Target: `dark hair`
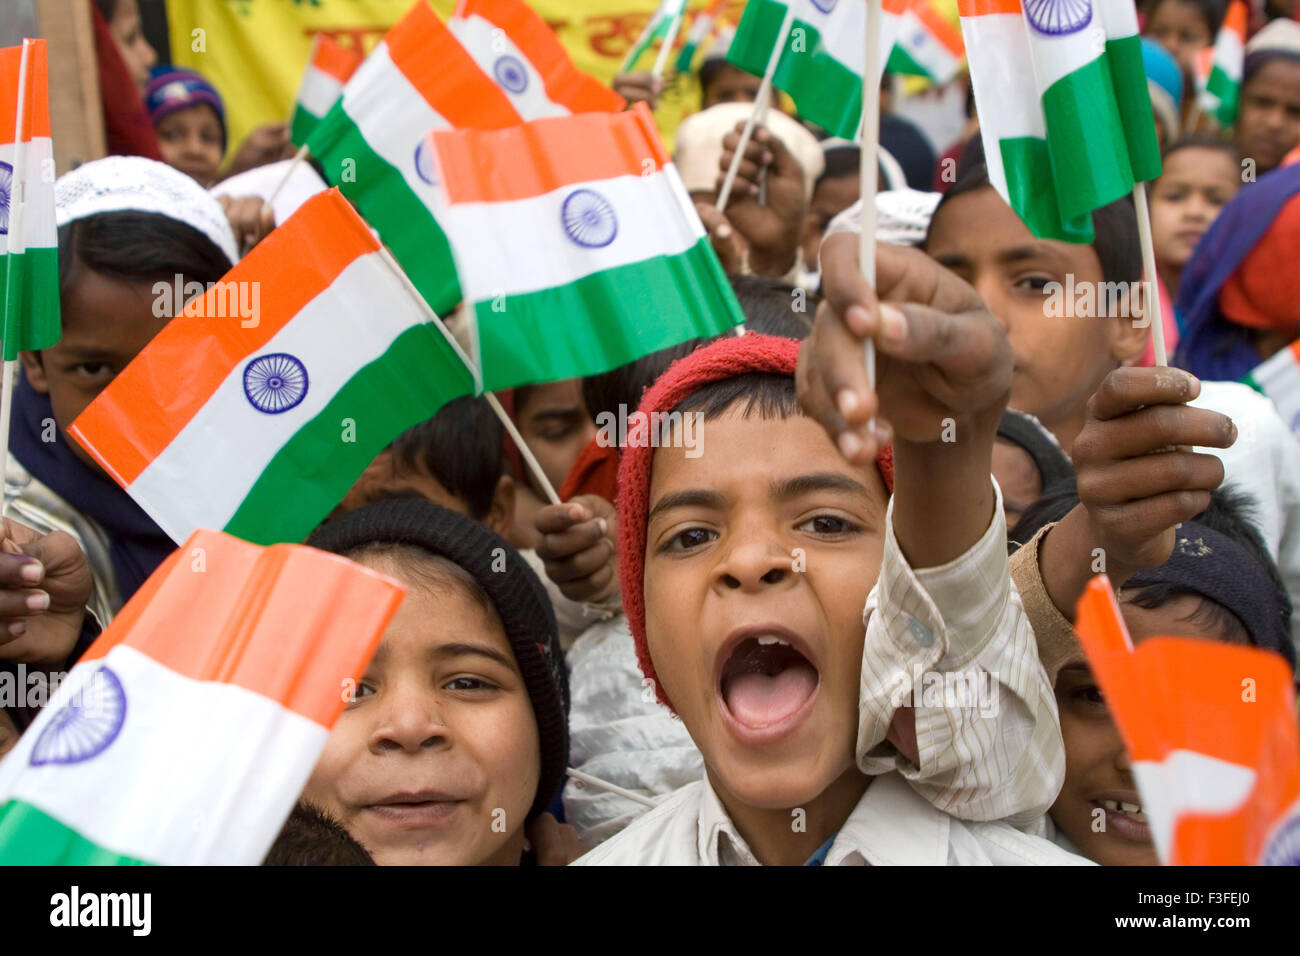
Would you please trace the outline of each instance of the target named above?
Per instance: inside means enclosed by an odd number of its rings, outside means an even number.
[[[740,68],[730,63],[722,56],[706,56],[697,71],[700,88],[701,109],[707,100],[709,89],[720,77],[727,68],[741,72]]]
[[[741,414],[746,417],[755,414],[763,420],[781,420],[805,415],[797,399],[794,376],[766,372],[751,372],[708,383],[682,400],[671,412],[701,412],[705,421],[713,421],[742,402]]]
[[[98,213],[58,228],[59,294],[66,297],[84,269],[123,281],[171,281],[178,274],[189,280],[206,284],[217,282],[233,265],[222,251],[205,235],[195,228],[162,214],[132,211]]]
[[[1136,283],[1142,281],[1142,260],[1136,217],[1131,196],[1125,196],[1093,211],[1091,218],[1095,236],[1091,245],[1099,260],[1105,282]],[[984,160],[981,136],[974,136],[958,162],[956,181],[943,194],[929,222],[931,231],[945,205],[961,195],[992,186]],[[925,245],[929,245],[929,230]],[[971,159],[977,154],[978,160]]]
[[[1233,142],[1219,135],[1211,133],[1190,133],[1182,136],[1167,144],[1162,154],[1162,159],[1166,159],[1180,150],[1195,148],[1220,151],[1232,157],[1235,163],[1239,157],[1239,151]]]
[[[817,178],[814,188],[825,180],[849,175],[858,176],[860,172],[861,151],[857,145],[844,145],[824,150],[824,170]]]
[[[1289,621],[1290,609],[1286,588],[1279,571],[1252,520],[1255,503],[1249,494],[1227,487],[1221,487],[1212,492],[1209,506],[1193,520],[1241,545],[1257,562],[1258,568],[1240,570],[1248,574],[1262,571],[1275,591],[1282,599],[1279,604]],[[1186,587],[1161,583],[1124,591],[1131,603],[1146,609],[1157,609],[1176,597],[1189,596],[1200,598],[1200,604],[1190,618],[1216,629],[1227,639],[1240,639],[1252,644],[1258,644],[1239,617],[1227,608]],[[1013,546],[1023,546],[1043,527],[1064,518],[1079,502],[1074,481],[1056,485],[1025,510],[1008,537]]]
[[[730,281],[745,318],[747,331],[799,340],[806,338],[811,333],[812,317],[820,298],[816,293],[806,292],[778,279],[751,275],[732,276]],[[805,306],[802,311],[795,310],[796,301]]]
[[[1222,24],[1226,13],[1226,8],[1222,0],[1176,0],[1179,2],[1197,7],[1204,21],[1210,35],[1212,43]],[[1165,0],[1150,0],[1146,7],[1146,21],[1148,28],[1157,10]]]
[[[503,428],[487,401],[483,397],[463,396],[448,403],[431,418],[402,432],[389,447],[395,465],[423,470],[454,495],[466,501],[471,517],[481,521],[488,515],[503,468]]]
[[[1242,71],[1241,89],[1243,93],[1247,85],[1262,68],[1269,63],[1278,60],[1282,60],[1294,63],[1300,63],[1300,53],[1287,49],[1266,48],[1253,51],[1245,56]]]
[[[298,802],[292,811],[263,860],[262,866],[375,866],[374,860],[362,845],[356,841],[340,823],[322,809],[306,802]]]
[[[710,339],[692,339],[650,354],[608,372],[588,377],[582,380],[583,399],[594,422],[604,412],[618,417],[621,405],[628,412],[638,408],[643,394],[668,368],[672,363],[708,343]]]

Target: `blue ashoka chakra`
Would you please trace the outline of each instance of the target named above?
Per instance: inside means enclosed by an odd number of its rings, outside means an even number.
[[[0,235],[7,235],[9,222],[10,202],[12,191],[13,168],[8,162],[0,161]]]
[[[824,14],[830,14],[836,5],[837,0],[811,0],[813,6],[818,10]]]
[[[1292,806],[1290,811],[1269,837],[1259,863],[1268,866],[1300,866],[1300,804]]]
[[[599,193],[592,189],[577,189],[564,200],[561,211],[563,228],[570,239],[578,245],[590,248],[599,248],[609,245],[617,235],[617,218],[612,204]]]
[[[1092,21],[1092,0],[1024,0],[1023,9],[1030,24],[1036,31],[1049,36],[1066,35],[1080,31]]]
[[[30,765],[72,764],[91,759],[106,750],[119,735],[126,717],[126,696],[120,680],[109,667],[101,667],[53,716],[35,743],[30,756]]]
[[[243,377],[245,393],[251,404],[260,411],[270,414],[285,412],[301,403],[307,394],[309,382],[306,368],[300,360],[286,353],[272,353],[255,358],[246,366]]]
[[[421,140],[414,151],[414,160],[415,170],[420,179],[432,187],[437,185],[434,173],[433,165],[427,138]]]
[[[528,86],[528,76],[527,71],[523,64],[518,58],[508,55],[503,55],[496,60],[493,66],[493,73],[499,84],[507,91],[514,94],[522,94]]]

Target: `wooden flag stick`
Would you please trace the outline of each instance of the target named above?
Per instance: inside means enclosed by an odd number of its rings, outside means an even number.
[[[21,52],[14,142],[15,146],[12,172],[7,242],[6,281],[6,297],[4,305],[4,329],[7,336],[21,339],[19,333],[23,291],[15,265],[19,254],[23,251],[28,150],[22,145],[28,95],[31,40],[24,39]],[[17,364],[16,359],[4,361],[0,384],[0,517],[7,513],[8,502],[3,490],[7,483],[8,451],[13,399],[14,378]],[[10,341],[6,338],[0,348],[9,349]]]
[[[652,76],[658,77],[662,75],[665,68],[667,59],[679,33],[684,17],[684,3],[681,8],[670,23],[669,29],[662,43],[651,71]]]
[[[263,203],[261,210],[263,216],[269,213],[273,214],[272,205],[277,196],[286,185],[298,167],[306,158],[308,154],[308,148],[305,144],[300,147],[292,158],[281,179]]]
[[[468,355],[442,319],[431,307],[387,249],[381,247],[381,257],[396,275],[420,307],[429,321],[440,333],[473,376],[476,394],[483,394],[496,415],[518,448],[539,488],[543,490],[551,504],[562,503],[540,464],[495,395],[483,392],[482,374],[478,364]]]
[[[865,64],[862,85],[862,117],[860,131],[860,185],[861,199],[860,266],[863,275],[874,289],[876,285],[875,244],[877,213],[875,199],[878,186],[878,156],[879,124],[880,31],[882,18],[881,0],[867,0]],[[868,338],[864,344],[864,362],[869,387],[874,391],[876,387],[875,348],[873,339]]]
[[[1164,334],[1162,305],[1160,301],[1158,279],[1147,196],[1145,183],[1135,183],[1133,194],[1146,282],[1143,299],[1143,313],[1150,321],[1156,366],[1168,366],[1168,357]]]
[[[656,806],[654,801],[644,796],[591,776],[583,772],[568,767],[566,774],[573,779],[585,785],[601,789],[650,808]]]
[[[784,18],[777,39],[769,58],[753,109],[747,121],[727,172],[715,207],[720,211],[725,212],[744,152],[752,136],[755,125],[771,93],[773,76],[792,26],[795,6],[792,2],[786,8]]]

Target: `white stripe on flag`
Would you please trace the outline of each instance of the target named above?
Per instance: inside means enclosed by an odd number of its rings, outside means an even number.
[[[1095,11],[1102,19],[1107,39],[1119,39],[1124,37],[1137,35],[1139,31],[1136,9],[1133,0],[1095,0]]]
[[[652,176],[624,176],[587,183],[576,183],[539,196],[516,201],[460,203],[447,207],[439,217],[457,255],[457,267],[466,302],[479,302],[502,294],[515,295],[566,285],[591,274],[659,256],[681,254],[694,246],[705,234],[693,207],[687,210],[679,200],[681,183],[671,163]],[[612,239],[604,246],[582,246],[568,236],[564,224],[563,204],[572,194],[584,190],[594,192],[612,208],[617,227]],[[526,246],[528,255],[518,254]]]
[[[207,518],[199,524],[221,529],[235,513],[251,487],[286,442],[323,410],[335,393],[365,365],[381,357],[400,333],[425,320],[424,310],[399,284],[390,267],[377,252],[357,258],[260,349],[240,360],[194,417],[132,483],[129,490],[173,540],[182,541],[175,530],[194,527],[194,502],[203,502]],[[300,360],[307,370],[308,391],[299,405],[273,415],[257,410],[246,395],[243,382],[245,366],[257,356],[284,352]],[[201,321],[240,321],[236,318],[208,318]]]
[[[397,169],[412,192],[431,210],[439,209],[440,192],[418,175],[416,167],[417,151],[430,131],[452,128],[452,124],[435,111],[389,57],[386,44],[381,43],[363,62],[344,89],[343,107],[373,151]]]
[[[298,97],[298,103],[312,115],[323,117],[336,102],[344,86],[334,77],[320,70],[313,65],[309,65],[304,74]]]
[[[1091,11],[1090,22],[1078,32],[1055,36],[1044,35],[1026,24],[1025,32],[1029,39],[1030,50],[1040,93],[1045,93],[1053,84],[1095,60],[1105,52],[1106,31],[1094,6]],[[1059,9],[1076,9],[1063,6]],[[989,17],[978,17],[983,20]]]
[[[166,865],[199,864],[256,865],[288,816],[330,733],[326,728],[252,691],[231,684],[190,680],[131,647],[119,644],[102,661],[120,681],[127,702],[119,735],[96,757],[79,763],[30,765],[31,752],[61,710],[56,702],[46,707],[0,766],[0,799],[26,800],[106,850]],[[75,667],[59,690],[73,692],[88,685],[82,703],[105,710],[93,688],[100,661]]]
[[[20,149],[26,153],[24,160],[27,187],[24,200],[23,235],[14,237],[16,247],[9,251],[6,240],[0,240],[0,254],[6,251],[22,252],[28,249],[57,247],[57,228],[55,220],[54,185],[55,180],[52,141],[47,137],[36,137],[22,144],[8,143],[0,144],[0,160],[8,164],[12,169],[17,167],[16,152]],[[10,199],[17,184],[10,182]]]
[[[499,86],[515,108],[525,120],[570,115],[569,109],[552,101],[547,94],[543,79],[531,62],[513,43],[508,33],[479,16],[449,18],[447,27],[468,51],[483,71]]]

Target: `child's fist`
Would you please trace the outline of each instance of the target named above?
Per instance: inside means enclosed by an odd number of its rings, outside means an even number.
[[[921,444],[937,442],[951,425],[959,434],[973,423],[977,432],[994,432],[1010,391],[1014,359],[1004,331],[972,287],[916,249],[877,243],[877,293],[860,273],[857,234],[841,233],[824,240],[820,252],[823,300],[817,311],[813,332],[801,351],[797,378],[800,401],[807,412],[825,427],[850,463],[867,464],[893,435],[904,441]],[[870,338],[877,346],[875,392],[867,384],[863,345]]]
[[[617,528],[615,510],[610,502],[596,495],[582,495],[562,504],[545,506],[536,513],[535,525],[540,537],[536,550],[543,563],[547,575],[571,601],[596,602],[609,597],[617,587],[616,542]]]
[[[1091,538],[1104,553],[1107,573],[1115,585],[1137,570],[1162,565],[1171,555],[1175,541],[1175,524],[1194,518],[1209,505],[1211,492],[1223,481],[1224,469],[1218,456],[1192,452],[1191,446],[1226,448],[1235,442],[1238,433],[1230,418],[1216,412],[1186,405],[1200,393],[1200,381],[1181,369],[1160,367],[1146,368],[1124,367],[1110,373],[1087,404],[1087,419],[1072,448],[1080,502],[1086,513]]]
[[[61,666],[73,649],[80,634],[86,603],[91,593],[93,578],[83,550],[70,535],[60,532],[41,534],[11,519],[0,519],[0,637],[0,660],[19,661],[40,665]]]

